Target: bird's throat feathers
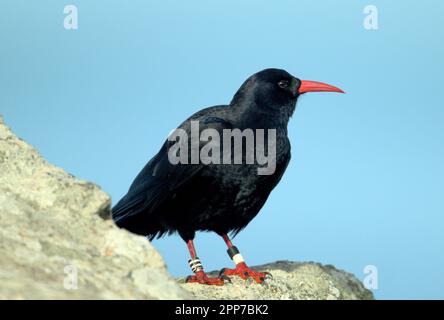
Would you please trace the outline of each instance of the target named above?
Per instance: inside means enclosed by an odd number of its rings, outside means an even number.
[[[283,105],[276,105],[270,106],[266,101],[262,101],[254,101],[230,104],[230,108],[232,108],[236,122],[240,127],[249,128],[262,128],[266,129],[277,128],[286,128],[290,119],[294,113],[296,106],[296,101]]]

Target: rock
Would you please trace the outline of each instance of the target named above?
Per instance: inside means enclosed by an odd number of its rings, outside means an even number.
[[[275,299],[284,300],[288,299],[307,300],[335,300],[342,299],[363,300],[374,299],[373,295],[370,290],[365,289],[362,283],[351,274],[336,269],[330,265],[325,266],[317,263],[302,263],[286,261],[279,261],[277,262],[254,267],[252,268],[256,270],[270,272],[273,277],[267,278],[263,284],[258,284],[250,279],[245,281],[238,277],[230,277],[232,282],[221,287],[213,286],[207,286],[191,283],[184,283],[184,279],[179,280],[184,288],[189,291],[198,299],[231,299],[238,300]],[[211,276],[217,276],[218,272],[211,272]]]
[[[219,287],[183,283],[179,284],[167,272],[164,261],[147,239],[117,228],[110,218],[110,198],[94,184],[80,180],[45,161],[34,148],[15,136],[4,124],[0,116],[0,299],[218,299],[373,299],[373,295],[352,275],[329,266],[312,263],[300,263],[283,261],[255,267],[259,270],[271,272],[273,276],[261,285],[232,276],[232,283]]]
[[[34,148],[15,136],[4,124],[0,116],[0,299],[180,299],[191,298],[190,294],[183,290],[167,272],[163,259],[146,239],[129,233],[116,227],[110,218],[110,198],[94,184],[79,180],[45,161]]]

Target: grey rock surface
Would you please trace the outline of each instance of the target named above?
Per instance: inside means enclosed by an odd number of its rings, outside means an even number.
[[[302,263],[286,261],[277,261],[277,262],[254,267],[253,269],[264,272],[270,272],[272,276],[267,278],[263,284],[257,284],[251,278],[246,281],[237,276],[230,277],[231,282],[221,287],[213,286],[204,286],[192,283],[184,283],[184,279],[180,279],[182,286],[187,290],[191,292],[196,299],[212,299],[259,300],[263,299],[278,300],[355,300],[365,300],[374,299],[373,295],[370,290],[365,289],[362,283],[356,278],[353,275],[337,269],[330,265],[323,265],[316,263]],[[218,272],[211,272],[211,276],[217,276]]]
[[[180,284],[170,276],[160,255],[146,239],[117,228],[110,218],[110,197],[94,184],[77,179],[43,159],[34,148],[14,135],[4,124],[0,116],[0,299],[223,299],[372,299],[373,295],[352,275],[329,266],[312,263],[300,263],[283,261],[256,267],[256,269],[270,272],[274,276],[261,285],[232,276],[232,283],[219,287],[183,283],[183,279],[179,279]]]
[[[163,259],[146,239],[131,234],[114,226],[110,218],[110,197],[94,184],[77,179],[44,160],[35,149],[14,135],[4,124],[0,116],[0,299],[182,299],[191,297],[167,272]]]

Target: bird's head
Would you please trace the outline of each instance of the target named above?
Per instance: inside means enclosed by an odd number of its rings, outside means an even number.
[[[341,89],[325,83],[306,80],[301,80],[293,76],[284,70],[271,68],[263,70],[249,77],[242,85],[236,93],[230,105],[243,105],[250,108],[259,108],[263,111],[267,111],[283,113],[291,116],[295,108],[296,102],[300,95],[309,92],[334,92],[345,93]]]

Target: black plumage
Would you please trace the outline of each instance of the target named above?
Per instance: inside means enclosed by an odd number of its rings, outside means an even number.
[[[280,180],[290,160],[290,145],[287,135],[287,123],[294,110],[297,97],[296,90],[299,82],[284,70],[267,69],[250,77],[241,87],[229,105],[210,107],[197,112],[179,126],[190,134],[190,120],[199,120],[200,130],[208,128],[216,129],[222,135],[222,129],[276,129],[276,169],[273,175],[257,175],[258,164],[247,165],[225,164],[171,164],[168,159],[168,147],[174,142],[166,141],[158,153],[152,158],[135,179],[128,192],[113,209],[113,217],[118,225],[131,231],[152,238],[177,231],[185,240],[192,239],[197,230],[214,231],[220,234],[231,232],[237,233],[247,225],[256,215],[264,204],[272,190]],[[289,81],[289,87],[283,89],[278,86],[278,82],[283,80]]]
[[[290,144],[287,133],[287,124],[295,109],[298,96],[302,93],[310,91],[342,91],[334,87],[319,83],[297,79],[285,71],[278,69],[267,69],[253,75],[244,82],[233,98],[230,104],[206,108],[196,113],[182,123],[179,128],[183,129],[190,135],[190,121],[199,121],[200,131],[209,128],[217,130],[222,138],[223,129],[266,129],[274,129],[276,133],[276,165],[274,173],[270,175],[261,175],[257,173],[259,163],[249,164],[171,164],[168,158],[168,150],[174,142],[167,140],[156,155],[149,161],[133,182],[128,192],[115,206],[112,211],[114,219],[117,225],[138,234],[147,236],[151,239],[176,232],[188,243],[192,258],[196,257],[192,241],[196,231],[213,231],[225,237],[228,247],[232,245],[228,238],[227,233],[235,234],[244,228],[256,216],[283,175],[290,160]],[[203,276],[195,280],[201,283],[211,283]],[[246,272],[243,268],[240,276]]]

